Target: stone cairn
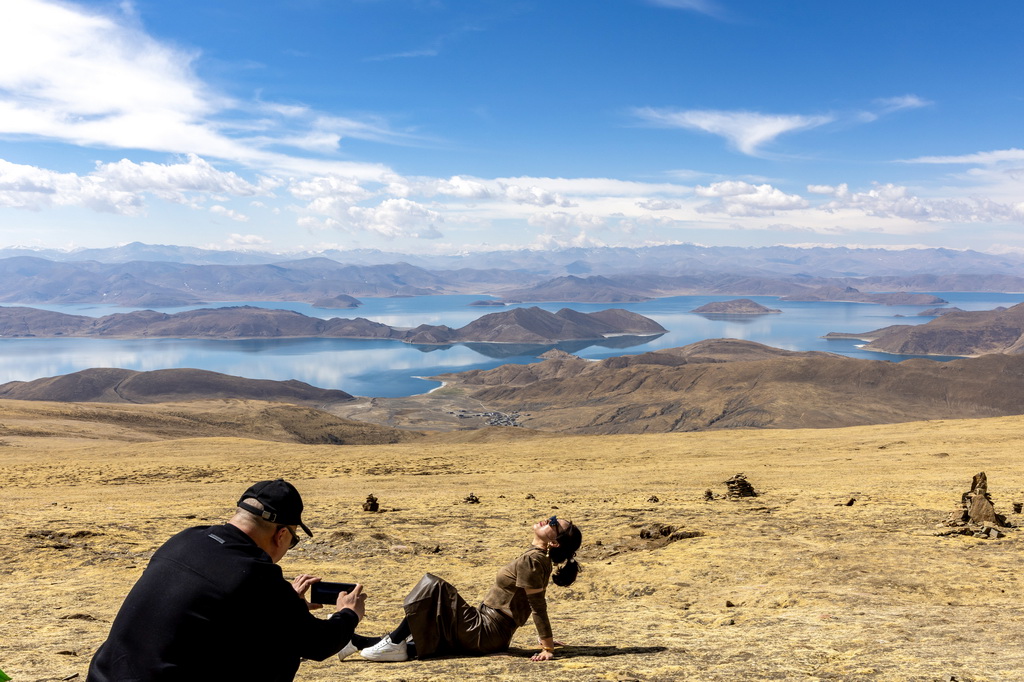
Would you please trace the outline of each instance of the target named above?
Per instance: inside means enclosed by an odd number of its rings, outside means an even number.
[[[379,512],[379,505],[378,500],[372,493],[367,496],[367,500],[363,503],[362,507],[363,511],[370,512]]]
[[[701,531],[687,531],[672,525],[655,522],[646,525],[641,528],[639,532],[639,538],[647,540],[658,540],[665,539],[665,542],[673,542],[682,539],[686,539],[700,537],[705,534]]]
[[[752,497],[756,497],[758,494],[750,483],[746,479],[745,474],[739,473],[723,483],[727,486],[727,495],[729,498]]]
[[[968,534],[981,538],[999,539],[1005,535],[1000,529],[1009,527],[1006,517],[996,512],[987,489],[987,477],[984,472],[980,472],[972,478],[971,489],[962,495],[960,503],[956,509],[950,513],[944,525],[956,528],[955,534]]]

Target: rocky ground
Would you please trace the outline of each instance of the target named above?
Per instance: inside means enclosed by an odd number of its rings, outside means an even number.
[[[517,411],[499,412],[479,401],[468,396],[465,389],[447,386],[430,393],[396,398],[376,398],[358,397],[353,401],[326,406],[325,410],[340,417],[388,427],[424,431],[474,430],[489,426],[520,426],[523,415]]]
[[[215,437],[129,442],[104,439],[101,432],[0,432],[4,542],[0,544],[0,667],[18,682],[83,679],[91,654],[104,638],[121,600],[159,544],[182,527],[225,520],[239,492],[255,480],[279,476],[293,480],[304,493],[314,538],[303,542],[281,562],[287,576],[309,571],[332,580],[362,580],[370,596],[362,632],[383,634],[399,619],[401,596],[428,569],[450,579],[471,600],[481,597],[498,568],[526,545],[531,522],[554,513],[574,520],[585,532],[580,581],[568,589],[551,588],[550,609],[556,637],[565,642],[551,663],[531,663],[535,637],[530,625],[517,632],[511,651],[501,656],[374,664],[356,658],[303,663],[298,680],[451,680],[471,677],[534,680],[959,680],[1018,680],[1024,665],[1024,618],[1019,567],[1024,531],[1010,530],[999,540],[947,534],[941,525],[979,471],[985,471],[996,509],[1021,523],[1011,503],[1024,501],[1024,475],[1018,466],[1022,417],[934,422],[828,430],[742,431],[656,435],[538,436],[520,428],[459,432],[395,445],[329,446]],[[759,495],[731,500],[725,482],[741,471]],[[370,492],[379,497],[381,512],[363,512],[360,507]]]

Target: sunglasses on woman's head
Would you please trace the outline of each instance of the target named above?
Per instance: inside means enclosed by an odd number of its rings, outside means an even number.
[[[561,529],[558,523],[558,516],[554,515],[548,518],[548,526],[553,526],[556,530],[556,534],[561,534]]]

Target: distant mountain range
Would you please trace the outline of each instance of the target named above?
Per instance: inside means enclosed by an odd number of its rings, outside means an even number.
[[[71,252],[9,248],[0,250],[0,301],[29,304],[111,303],[133,307],[173,307],[212,301],[304,301],[338,308],[338,296],[373,297],[449,294],[489,294],[508,301],[627,302],[672,295],[702,294],[791,296],[804,300],[836,300],[834,296],[852,286],[865,298],[880,292],[963,291],[1024,291],[1024,258],[942,249],[907,250],[771,247],[751,248],[678,245],[637,248],[603,248],[494,252],[444,256],[390,253],[362,250],[277,255],[258,252],[232,252],[136,243],[109,249],[87,249]]]
[[[887,305],[938,305],[948,303],[943,299],[930,294],[899,292],[888,292],[866,293],[852,287],[835,287],[825,286],[800,294],[793,294],[782,296],[780,300],[791,301],[839,301],[873,303]]]
[[[421,268],[449,270],[462,268],[514,270],[548,276],[643,273],[680,275],[698,272],[729,272],[740,274],[808,275],[829,278],[844,277],[972,274],[1024,276],[1024,256],[1013,254],[992,255],[974,251],[937,248],[904,249],[770,246],[762,247],[730,247],[683,244],[642,247],[581,247],[545,250],[525,249],[438,255],[364,249],[308,251],[279,254],[248,250],[214,250],[168,245],[154,245],[136,242],[115,247],[78,249],[71,251],[10,247],[0,249],[0,258],[27,256],[67,262],[93,261],[112,264],[145,261],[200,265],[247,265],[276,263],[314,258],[323,258],[353,265],[372,266],[404,262]],[[933,291],[954,289],[924,288]]]
[[[616,335],[659,335],[668,331],[654,320],[619,308],[584,314],[567,308],[554,313],[538,308],[517,308],[485,315],[457,330],[443,325],[420,325],[411,329],[393,327],[363,318],[332,318],[327,320],[306,316],[294,311],[237,306],[195,310],[169,314],[146,310],[115,314],[96,318],[24,307],[0,307],[0,337],[200,338],[214,339],[319,337],[365,339],[391,339],[413,344],[431,345],[461,343],[548,344],[566,341],[597,340]]]

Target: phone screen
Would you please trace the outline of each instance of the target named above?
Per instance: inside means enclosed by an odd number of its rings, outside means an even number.
[[[310,599],[311,603],[332,605],[337,603],[338,596],[340,592],[344,592],[351,593],[357,585],[353,583],[327,582],[320,581],[311,585],[310,592]]]

